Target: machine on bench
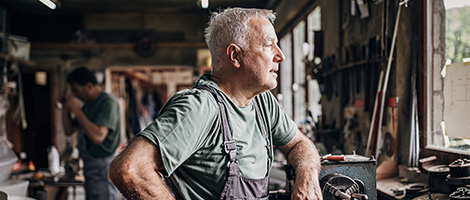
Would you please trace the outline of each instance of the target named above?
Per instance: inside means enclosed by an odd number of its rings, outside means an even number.
[[[376,160],[372,157],[370,158],[358,155],[346,155],[342,156],[322,156],[322,165],[319,178],[324,200],[341,200],[345,199],[350,200],[363,200],[370,199],[374,200],[377,199],[376,182]],[[291,167],[288,164],[285,169],[289,182],[287,190],[285,193],[273,193],[270,195],[270,199],[290,199],[290,194],[293,183],[295,180],[295,173]]]

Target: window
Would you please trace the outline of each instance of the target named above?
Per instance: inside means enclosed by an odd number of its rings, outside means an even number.
[[[315,35],[315,31],[321,31],[321,7],[317,6],[307,17],[307,25],[308,29],[307,36],[307,41],[309,45],[309,52],[307,58],[308,62],[314,62],[315,65],[319,64],[322,58],[315,58],[314,47],[315,49],[315,43],[314,39]],[[321,94],[320,87],[317,80],[312,77],[311,75],[307,75],[307,82],[308,80],[307,89],[307,94],[308,100],[307,98],[308,109],[314,122],[318,122],[318,118],[322,115],[321,103],[320,105]],[[317,46],[317,48],[323,48],[318,46]]]
[[[470,22],[468,19],[470,16],[470,2],[459,0],[427,0],[427,28],[427,38],[432,38],[427,43],[427,59],[426,94],[427,98],[426,107],[427,118],[426,123],[427,136],[426,138],[427,148],[435,149],[459,153],[470,154],[470,134],[469,121],[456,129],[455,124],[449,123],[457,116],[445,114],[453,107],[448,105],[458,100],[465,101],[460,108],[467,108],[458,112],[465,118],[470,120],[469,110],[470,108],[470,75],[466,75],[462,76],[465,80],[451,90],[445,88],[449,86],[449,81],[453,76],[451,72],[450,76],[447,72],[457,65],[445,65],[452,63],[461,63],[470,57]],[[451,99],[451,92],[454,92],[458,98]],[[453,127],[445,128],[451,124]],[[449,130],[454,130],[454,132],[449,132]],[[460,133],[455,134],[455,130]]]
[[[292,92],[291,88],[292,84],[292,34],[288,33],[287,35],[283,37],[280,41],[280,46],[285,56],[285,61],[281,63],[280,68],[280,94],[278,94],[278,99],[286,112],[289,116],[289,117],[293,118],[293,113]]]
[[[306,101],[305,96],[306,98],[305,86],[306,88],[305,81],[306,73],[305,64],[304,60],[306,55],[304,53],[303,49],[303,45],[306,41],[305,30],[306,26],[304,21],[302,21],[296,25],[293,30],[294,50],[294,82],[292,87],[294,94],[294,121],[299,123],[306,118]]]
[[[310,49],[308,56],[308,60],[311,61],[314,59],[314,50],[315,46],[314,41],[314,35],[315,31],[320,31],[321,29],[321,7],[316,7],[307,17],[307,23],[308,29],[307,38]]]
[[[314,37],[315,31],[321,30],[321,8],[318,6],[311,8],[311,12],[291,23],[295,25],[287,29],[288,32],[280,39],[280,47],[284,54],[286,59],[280,66],[280,92],[278,95],[278,99],[286,112],[296,123],[300,124],[308,118],[307,109],[315,122],[321,114],[321,106],[319,102],[321,95],[319,86],[317,81],[309,74],[308,70],[313,70],[307,68],[308,63],[312,63],[315,59],[314,50]],[[316,62],[320,62],[319,57]]]

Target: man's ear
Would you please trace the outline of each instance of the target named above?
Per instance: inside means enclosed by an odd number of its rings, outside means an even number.
[[[226,52],[227,56],[231,64],[237,68],[241,67],[240,66],[241,50],[241,48],[237,45],[232,43],[227,47]]]

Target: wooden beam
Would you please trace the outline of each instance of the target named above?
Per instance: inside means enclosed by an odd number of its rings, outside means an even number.
[[[135,43],[120,43],[112,44],[114,43],[98,44],[81,44],[59,43],[32,43],[31,46],[32,49],[55,49],[72,50],[95,49],[135,49]],[[206,42],[157,42],[156,45],[157,48],[207,48]]]
[[[130,70],[126,71],[124,71],[125,76],[132,78],[134,78],[147,83],[152,83],[151,77],[150,77],[144,73]]]
[[[114,72],[130,71],[128,70],[137,71],[141,71],[147,73],[159,71],[161,72],[166,71],[193,71],[194,67],[186,65],[160,65],[156,66],[115,66],[109,67],[107,68]]]

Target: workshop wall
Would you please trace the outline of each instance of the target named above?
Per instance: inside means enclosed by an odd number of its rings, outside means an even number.
[[[339,148],[344,148],[345,153],[349,153],[353,150],[360,154],[364,155],[369,126],[365,125],[357,124],[357,122],[369,123],[373,107],[375,95],[378,85],[379,72],[383,65],[385,44],[381,46],[382,26],[393,26],[382,21],[383,17],[385,2],[372,2],[365,6],[365,9],[361,11],[357,5],[351,6],[350,1],[346,1],[337,5],[331,5],[337,12],[322,12],[322,29],[325,35],[324,42],[325,45],[324,54],[320,68],[321,80],[324,87],[324,93],[322,97],[323,114],[325,112],[323,124],[324,128],[334,130],[341,133],[349,138],[344,138],[344,146]],[[321,1],[320,5],[326,7],[323,9],[334,9],[329,7],[328,1]],[[357,121],[351,125],[351,120]]]
[[[70,60],[74,65],[86,65],[93,69],[103,69],[110,66],[155,65],[196,65],[196,49],[207,48],[204,42],[203,30],[208,18],[208,12],[200,12],[196,13],[170,13],[91,13],[82,15],[82,26],[77,28],[74,33],[67,32],[69,39],[66,43],[62,41],[44,41],[33,41],[31,59],[36,61],[39,68],[55,68],[60,62],[56,60]],[[21,34],[29,31],[24,29],[14,34]],[[51,34],[56,30],[50,29]],[[60,26],[54,28],[60,29]]]
[[[279,32],[291,26],[294,26],[293,22],[300,15],[305,14],[301,11],[307,9],[311,3],[311,1],[307,0],[292,0],[290,1],[280,1],[276,6],[274,9],[277,15],[275,23],[275,27],[277,32]]]
[[[318,6],[320,6],[323,12],[321,12],[321,28],[324,32],[329,34],[323,34],[324,40],[323,51],[324,55],[329,55],[337,53],[340,46],[340,21],[341,17],[340,13],[341,7],[343,1],[339,0],[332,0],[328,1],[326,0],[322,0],[318,2]]]
[[[208,12],[203,10],[200,12],[162,12],[156,13],[151,12],[147,13],[93,13],[84,15],[84,29],[87,30],[152,30],[163,33],[172,33],[181,35],[184,41],[204,41],[204,32],[203,27],[205,27],[209,18]],[[162,39],[156,38],[157,41]]]
[[[324,33],[324,54],[321,65],[317,67],[321,75],[318,80],[323,88],[322,105],[323,112],[322,131],[327,134],[341,136],[336,146],[326,148],[338,148],[349,155],[353,151],[361,155],[365,155],[370,126],[381,70],[387,67],[398,7],[398,1],[371,1],[363,5],[351,5],[349,1],[344,1],[335,5],[338,12],[334,13],[334,8],[329,8],[330,1],[320,1],[323,10],[328,10],[328,12],[322,12],[322,29]],[[402,149],[409,149],[410,105],[411,82],[410,77],[413,55],[417,48],[415,42],[416,28],[416,5],[410,2],[410,7],[402,7],[402,14],[397,36],[397,46],[395,50],[389,78],[382,124],[380,126],[383,134],[377,144],[371,144],[374,152],[378,152],[379,162],[387,161],[392,173],[384,176],[391,176],[396,173],[398,140],[400,138]],[[391,135],[385,137],[386,133]]]

